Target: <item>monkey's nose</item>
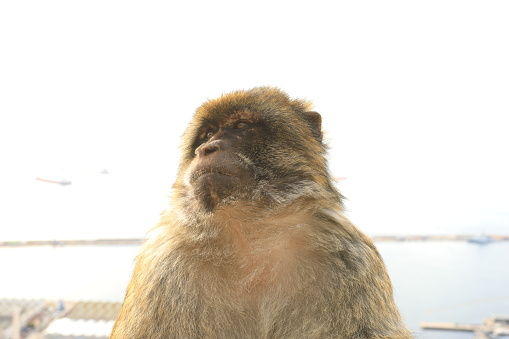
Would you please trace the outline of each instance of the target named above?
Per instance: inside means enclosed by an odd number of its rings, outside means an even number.
[[[220,149],[220,140],[214,140],[201,145],[195,150],[195,154],[199,156],[205,156],[216,151]]]

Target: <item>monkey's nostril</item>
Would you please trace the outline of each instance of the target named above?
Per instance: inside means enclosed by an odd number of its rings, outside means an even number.
[[[207,143],[204,144],[197,148],[195,152],[197,155],[204,156],[214,152],[220,149],[219,140],[217,140]]]
[[[219,147],[215,144],[211,144],[213,145],[208,145],[208,146],[204,148],[204,153],[207,154],[211,153],[219,149]]]

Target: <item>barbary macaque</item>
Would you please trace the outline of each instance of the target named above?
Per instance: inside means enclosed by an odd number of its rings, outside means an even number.
[[[334,339],[412,338],[402,321],[394,301],[391,283],[382,260],[372,241],[355,227],[344,215],[341,196],[335,187],[326,162],[326,147],[322,139],[321,117],[306,100],[293,99],[277,88],[259,87],[244,91],[236,91],[206,102],[198,108],[182,139],[182,154],[177,178],[172,190],[170,206],[162,215],[160,222],[150,233],[137,259],[133,276],[128,288],[122,309],[113,329],[111,339],[295,339],[299,338]]]

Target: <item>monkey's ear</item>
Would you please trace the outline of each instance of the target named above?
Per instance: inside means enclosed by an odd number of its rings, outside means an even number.
[[[319,141],[321,142],[322,140],[322,136],[321,123],[322,119],[320,114],[318,112],[312,111],[307,111],[309,112],[304,112],[304,114],[303,115],[311,129],[314,137]]]

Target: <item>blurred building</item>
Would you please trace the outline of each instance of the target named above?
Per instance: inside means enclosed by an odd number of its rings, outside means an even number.
[[[77,301],[60,301],[0,299],[0,339],[107,339],[113,327],[114,322],[121,308],[121,303]]]

